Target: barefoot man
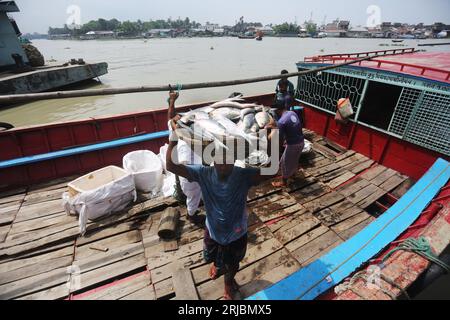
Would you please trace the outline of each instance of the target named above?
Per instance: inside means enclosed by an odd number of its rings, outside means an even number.
[[[263,180],[271,177],[261,175],[261,169],[253,168],[241,168],[234,165],[234,156],[225,152],[222,161],[216,157],[213,166],[179,164],[175,163],[177,148],[176,125],[177,115],[172,121],[172,129],[166,160],[167,170],[188,180],[197,182],[200,186],[206,211],[206,225],[204,237],[204,258],[207,263],[211,263],[209,274],[213,280],[224,274],[224,299],[231,300],[239,287],[234,278],[239,268],[239,264],[246,254],[247,242],[247,226],[248,214],[246,210],[246,202],[249,189]]]

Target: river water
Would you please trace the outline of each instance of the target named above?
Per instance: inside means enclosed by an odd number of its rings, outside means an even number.
[[[88,62],[107,62],[109,66],[109,73],[101,77],[101,84],[94,83],[88,88],[117,87],[148,85],[158,85],[228,80],[276,74],[284,68],[292,72],[296,71],[295,63],[307,56],[322,54],[391,49],[403,47],[396,46],[388,39],[341,39],[337,38],[311,39],[267,37],[260,41],[223,37],[225,38],[187,38],[136,40],[92,40],[88,41],[62,40],[36,40],[32,43],[42,52],[46,60],[56,60],[58,64],[66,62],[73,58],[82,58]],[[17,127],[22,126],[108,115],[159,108],[166,105],[167,92],[156,93],[140,93],[109,96],[74,98],[33,102],[1,110],[0,121],[10,123]],[[253,95],[272,92],[276,86],[274,81],[239,86],[182,91],[178,104],[188,104],[225,98],[232,92],[241,92],[246,95]],[[425,47],[427,51],[450,51],[449,45],[448,46]],[[415,40],[405,40],[402,45],[406,47],[416,47],[419,41]],[[421,40],[427,42],[432,42],[441,40]],[[381,46],[387,43],[391,46]]]

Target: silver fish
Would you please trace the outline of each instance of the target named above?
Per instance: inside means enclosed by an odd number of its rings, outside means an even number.
[[[251,144],[251,140],[249,136],[232,121],[224,117],[217,119],[217,120],[219,124],[223,126],[226,130],[228,134],[234,137],[242,138],[246,140]]]
[[[244,130],[245,132],[249,132],[252,126],[255,122],[255,114],[253,113],[249,113],[244,117],[242,121]]]
[[[250,153],[250,154],[245,160],[246,163],[251,165],[255,165],[259,164],[262,165],[266,165],[270,162],[270,158],[266,152],[261,150],[254,150],[254,151]]]
[[[238,109],[226,107],[221,108],[217,109],[216,109],[210,113],[211,117],[214,119],[218,119],[224,117],[231,120],[236,120],[240,118],[241,114],[240,110]]]
[[[254,122],[250,129],[250,132],[254,133],[258,132],[260,128],[257,122]]]
[[[241,110],[240,115],[241,119],[243,120],[246,115],[251,113],[255,113],[256,112],[255,108],[246,108]]]
[[[199,128],[204,130],[212,134],[217,137],[221,137],[226,136],[226,129],[216,121],[212,119],[204,119],[196,121],[194,125],[199,127]]]
[[[271,117],[268,112],[264,111],[261,111],[255,115],[255,119],[259,127],[259,128],[263,128],[270,122],[271,118]]]
[[[219,101],[209,106],[212,108],[218,108],[227,107],[240,109],[253,108],[257,107],[259,105],[255,104],[251,104],[247,103],[243,104],[235,101]]]
[[[202,110],[198,109],[194,110],[192,110],[186,113],[182,114],[179,114],[183,116],[180,119],[181,122],[185,124],[187,124],[194,121],[202,119],[208,119],[209,117],[208,113]]]

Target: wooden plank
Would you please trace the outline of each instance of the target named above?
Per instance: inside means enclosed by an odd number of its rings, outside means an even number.
[[[128,231],[130,232],[123,233],[99,240],[95,242],[84,244],[75,248],[75,260],[82,260],[88,257],[95,255],[108,255],[111,251],[115,249],[120,248],[126,245],[138,243],[143,247],[141,240],[141,233],[137,230]],[[102,252],[91,248],[104,248],[109,250],[106,252]]]
[[[18,212],[15,221],[18,222],[22,221],[29,220],[41,217],[49,216],[53,214],[64,212],[64,208],[60,199],[52,200],[40,203],[38,203],[26,206],[22,206]]]
[[[84,289],[88,288],[94,285],[97,285],[106,281],[114,279],[119,276],[136,270],[144,268],[146,265],[146,260],[143,254],[139,254],[131,257],[105,266],[101,268],[94,269],[90,271],[82,273],[79,284],[77,281],[72,281],[71,288],[71,293],[77,292]]]
[[[0,273],[6,273],[16,269],[21,268],[42,262],[47,260],[56,259],[62,257],[68,256],[72,256],[74,251],[73,247],[68,246],[64,248],[52,251],[48,253],[45,253],[27,258],[17,258],[13,260],[5,262],[0,263]]]
[[[338,166],[337,170],[332,171],[322,175],[319,177],[320,181],[325,182],[327,182],[336,178],[340,177],[345,174],[350,173],[352,173],[343,168],[339,168]]]
[[[347,167],[352,173],[357,174],[369,168],[373,165],[374,161],[370,159],[367,160],[358,164],[354,166],[349,168]]]
[[[21,201],[25,197],[27,188],[25,187],[21,188],[14,189],[1,192],[0,193],[0,204],[12,201]]]
[[[11,225],[7,225],[3,226],[0,226],[0,243],[4,242],[11,228]]]
[[[68,216],[66,213],[62,212],[60,214],[56,214],[51,216],[50,218],[46,217],[38,218],[21,222],[13,223],[12,228],[10,233],[15,234],[33,231],[46,228],[57,225],[63,225],[69,223],[76,223],[77,218],[73,216]]]
[[[19,297],[53,287],[62,284],[66,282],[68,278],[67,268],[58,268],[45,273],[30,277],[6,284],[0,286],[0,299],[5,300]]]
[[[12,202],[4,204],[0,208],[0,217],[3,219],[1,220],[3,225],[3,223],[6,223],[2,221],[4,219],[4,216],[11,216],[9,215],[15,216],[15,215],[19,210],[22,204],[22,202],[18,201],[14,201],[16,202]]]
[[[347,171],[340,176],[335,178],[327,183],[327,184],[331,189],[335,189],[336,188],[342,184],[349,180],[355,176],[355,174],[349,171]]]
[[[169,240],[163,241],[164,249],[165,252],[169,252],[178,250],[178,242],[175,238],[174,240]]]
[[[104,288],[102,288],[91,293],[82,294],[79,299],[82,300],[117,300],[129,295],[151,284],[149,272],[144,272],[136,276],[134,275],[130,277],[131,279],[126,278],[121,280],[117,281],[117,284],[112,283],[112,284]]]
[[[336,191],[343,195],[345,197],[347,197],[356,192],[362,189],[370,184],[370,182],[364,179],[362,179],[358,177],[349,183],[337,188],[336,187]]]
[[[6,272],[0,273],[0,285],[1,285],[19,280],[37,275],[59,268],[70,266],[73,260],[71,256],[65,256],[40,262],[35,264],[29,265]]]
[[[37,192],[49,191],[50,190],[62,188],[62,187],[67,186],[68,183],[78,178],[79,176],[80,175],[76,175],[72,176],[55,179],[37,184],[29,187],[29,189],[27,193],[30,194]]]
[[[291,194],[297,201],[298,203],[303,205],[308,202],[313,200],[329,192],[329,188],[324,185],[320,183],[314,183]]]
[[[407,179],[407,177],[400,175],[396,174],[394,175],[378,186],[382,189],[388,192],[393,190]]]
[[[368,218],[348,229],[343,231],[338,234],[342,239],[347,240],[354,236],[356,234],[367,226],[373,221],[376,219],[370,215]]]
[[[37,192],[29,194],[26,195],[24,199],[23,205],[25,206],[42,202],[44,202],[52,200],[62,199],[62,196],[63,192],[67,191],[67,187],[62,187],[64,188],[58,188],[53,190]]]
[[[369,214],[363,211],[339,223],[334,226],[331,227],[332,230],[339,234],[348,229],[349,229],[363,221],[371,217]]]
[[[289,229],[283,231],[276,234],[277,240],[278,238],[281,243],[285,244],[293,240],[314,228],[319,225],[320,225],[320,221],[314,217],[311,213],[307,212],[297,219],[295,221],[297,224],[293,227]]]
[[[378,164],[375,165],[365,172],[360,176],[361,178],[369,181],[373,179],[379,175],[387,169],[386,167]]]
[[[143,255],[143,249],[142,244],[138,243],[134,243],[132,244],[128,244],[111,250],[107,252],[99,252],[98,254],[89,256],[82,259],[77,259],[73,261],[73,266],[78,268],[84,273],[96,269],[98,269],[116,262],[124,260],[137,255]]]
[[[330,230],[330,229],[322,225],[321,225],[316,228],[308,232],[289,243],[285,246],[288,251],[292,252],[308,243],[322,235]]]
[[[296,260],[292,258],[286,249],[281,249],[266,257],[242,269],[236,274],[235,279],[236,281],[241,287],[258,279],[266,273],[283,264],[291,263],[296,265],[298,269],[300,267]],[[201,299],[204,300],[216,300],[222,297],[224,289],[223,279],[219,278],[220,279],[208,281],[198,286],[197,290]]]
[[[312,148],[316,151],[320,153],[326,157],[334,160],[339,154],[333,150],[319,143],[313,143],[312,146]]]
[[[397,173],[393,170],[389,168],[388,168],[369,182],[377,186],[381,185],[384,182]]]
[[[397,187],[391,192],[390,193],[395,197],[399,199],[415,184],[415,181],[411,178],[407,178],[406,180]]]
[[[357,203],[358,206],[364,209],[365,209],[368,207],[381,197],[386,194],[386,191],[380,188],[375,189],[372,193],[368,195],[362,200]]]
[[[272,238],[258,245],[248,249],[245,258],[241,261],[240,265],[240,269],[244,268],[252,263],[261,259],[265,257],[282,248],[282,244],[276,239]],[[208,271],[210,266],[208,264],[203,266],[192,269],[192,273],[195,283],[198,284],[203,282],[209,279]]]
[[[273,187],[271,183],[275,180],[273,179],[264,182],[250,189],[248,195],[247,200],[250,201],[255,200],[262,197],[265,197],[274,193],[278,192],[282,190],[282,188],[277,188]]]
[[[312,201],[305,204],[304,203],[305,208],[309,210],[313,213],[321,210],[343,200],[344,198],[342,195],[336,192],[332,191],[332,192],[326,194]]]
[[[47,289],[17,298],[17,300],[61,300],[68,297],[70,292],[67,283],[66,283]]]
[[[331,245],[324,249],[316,253],[317,254],[313,256],[303,262],[303,265],[306,266],[318,259],[319,259],[324,255],[341,244],[343,243],[343,241],[339,239],[339,240],[333,242]]]
[[[279,197],[274,198],[267,202],[260,204],[261,205],[251,206],[251,208],[252,212],[259,216],[264,216],[267,212],[271,212],[284,209],[293,205],[296,204],[296,200],[288,195],[289,194],[281,194],[277,196]]]
[[[121,223],[109,227],[104,229],[89,231],[84,236],[80,236],[77,240],[77,246],[81,247],[80,246],[95,242],[113,236],[118,235],[122,233],[128,232],[134,229],[133,223]]]
[[[150,270],[164,265],[179,259],[202,251],[203,249],[203,239],[178,247],[180,248],[177,251],[171,252],[164,252],[158,248],[153,247],[145,248],[145,255],[148,259],[148,267]]]
[[[370,184],[365,187],[348,196],[347,199],[352,202],[356,204],[360,203],[367,203],[367,201],[372,201],[369,204],[373,202],[382,196],[385,192],[385,191],[372,184]],[[373,196],[375,196],[375,198],[373,201]]]
[[[317,177],[342,168],[336,163],[332,163],[323,167],[311,170],[309,172],[312,176]]]
[[[192,268],[200,266],[205,264],[203,257],[203,252],[199,252],[194,254],[180,259],[173,262],[151,270],[151,276],[153,283],[157,283],[161,281],[165,280],[171,277],[173,272],[174,267],[174,263],[178,263],[180,265],[184,268]]]
[[[193,280],[192,274],[189,268],[183,268],[177,267],[175,271],[172,276],[172,281],[175,293],[176,300],[200,300]]]
[[[288,207],[284,209],[272,211],[269,208],[263,215],[259,215],[258,217],[261,221],[265,222],[281,217],[293,214],[297,212],[301,212],[300,213],[305,211],[305,209],[302,205],[298,204],[295,204],[295,205]]]
[[[172,278],[169,278],[154,284],[155,292],[157,300],[158,299],[162,299],[174,294],[174,290],[172,280]]]
[[[293,251],[292,254],[297,260],[301,265],[305,266],[308,261],[313,257],[319,255],[323,255],[330,246],[337,242],[342,242],[342,241],[337,234],[330,230],[323,234],[304,245]]]
[[[154,290],[153,286],[150,285],[145,287],[130,294],[124,297],[119,299],[120,300],[155,300],[156,298],[155,290]]]
[[[286,188],[287,193],[291,193],[302,188],[303,188],[316,182],[318,182],[316,178],[310,176],[306,177],[305,174],[297,174],[293,177],[293,181],[289,183],[287,187]]]
[[[287,277],[299,269],[299,264],[293,259],[289,259],[288,261],[274,268],[268,272],[262,275],[255,280],[241,287],[239,290],[243,298],[248,297],[257,292]]]

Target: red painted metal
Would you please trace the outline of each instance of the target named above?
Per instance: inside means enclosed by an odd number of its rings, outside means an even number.
[[[416,180],[418,180],[439,157],[449,160],[449,157],[410,143],[362,125],[351,122],[347,124],[338,124],[334,121],[334,116],[330,114],[307,105],[301,105],[304,107],[305,121],[305,127],[315,132],[324,133],[324,136],[342,146],[360,153],[374,160],[387,167],[391,168]],[[341,129],[337,129],[339,125]],[[340,132],[339,136],[336,132]]]
[[[93,118],[83,120],[55,123],[39,126],[32,126],[14,129],[0,132],[0,160],[12,159],[66,149],[77,146],[103,142],[135,135],[139,133],[149,133],[158,131],[167,130],[167,108],[161,108],[156,110]],[[107,165],[122,165],[122,159],[125,154],[136,149],[147,149],[159,154],[159,149],[167,140],[162,138],[156,140],[89,153],[16,167],[0,170],[0,190],[37,183],[66,176],[86,173],[100,168]],[[247,101],[255,102],[260,104],[269,105],[273,102],[274,94],[267,94],[248,98]],[[184,111],[200,107],[211,103],[209,102],[192,105],[182,106],[177,110]]]
[[[363,67],[388,71],[423,77],[429,79],[443,82],[450,83],[450,53],[442,52],[438,53],[422,52],[416,53],[407,53],[399,55],[382,57],[376,58],[366,61],[359,62],[357,65]],[[367,54],[367,56],[371,54],[383,53],[386,51],[374,51],[374,52],[350,54],[336,54],[312,57],[308,57],[303,60],[306,62],[313,62],[328,63],[332,64],[349,62],[357,59],[361,57],[359,55]]]

